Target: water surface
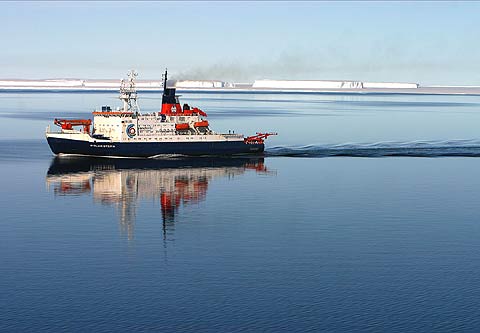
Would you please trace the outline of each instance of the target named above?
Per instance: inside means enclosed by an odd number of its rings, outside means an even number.
[[[184,99],[205,109],[214,128],[220,131],[231,129],[248,134],[257,130],[278,131],[280,136],[268,138],[266,157],[137,160],[90,158],[53,158],[42,135],[53,116],[86,116],[94,106],[115,102],[115,94],[0,94],[3,103],[0,112],[5,127],[1,134],[0,238],[0,331],[97,331],[268,332],[289,331],[478,331],[480,327],[480,211],[477,204],[480,191],[479,97],[471,96],[373,96],[250,94],[229,95],[185,94]],[[160,102],[155,94],[146,94],[141,102],[145,111],[154,111]]]

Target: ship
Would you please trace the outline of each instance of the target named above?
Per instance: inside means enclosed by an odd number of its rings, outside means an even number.
[[[91,156],[147,158],[162,156],[183,155],[187,156],[261,154],[265,151],[265,138],[278,133],[264,133],[258,132],[254,135],[246,137],[242,134],[228,133],[216,133],[211,129],[205,112],[196,107],[192,107],[187,104],[181,105],[175,87],[167,87],[167,69],[163,77],[163,91],[161,108],[158,112],[148,113],[141,113],[137,101],[138,97],[135,80],[139,74],[132,70],[128,74],[128,79],[122,79],[120,83],[120,99],[124,106],[113,109],[109,106],[103,106],[93,112],[93,119],[54,119],[54,124],[60,127],[60,131],[52,131],[47,126],[46,135],[47,141],[53,153],[57,155],[82,155]]]

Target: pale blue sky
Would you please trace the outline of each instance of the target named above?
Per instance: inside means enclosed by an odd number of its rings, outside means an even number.
[[[142,78],[157,79],[166,66],[174,77],[245,81],[261,78],[322,79],[348,79],[378,81],[409,81],[424,84],[480,84],[480,2],[367,2],[129,2],[42,2],[0,2],[0,23],[3,45],[0,54],[0,78],[41,78],[64,77],[95,78],[120,78],[131,68],[137,68]]]

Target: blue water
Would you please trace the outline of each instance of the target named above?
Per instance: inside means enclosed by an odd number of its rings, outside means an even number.
[[[279,131],[279,135],[268,139],[265,158],[223,158],[136,160],[113,159],[53,158],[42,134],[53,117],[74,116],[86,117],[95,106],[115,102],[115,94],[51,94],[1,93],[0,172],[3,176],[0,188],[0,331],[96,331],[227,332],[386,331],[391,332],[480,331],[480,176],[480,111],[480,96],[321,95],[265,94],[184,94],[183,99],[206,110],[214,130],[232,130],[249,134],[259,130]],[[146,94],[140,101],[143,111],[154,111],[160,102],[156,94]]]

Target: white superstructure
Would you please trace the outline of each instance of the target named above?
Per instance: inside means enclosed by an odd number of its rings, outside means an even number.
[[[93,115],[93,127],[91,135],[87,129],[77,130],[67,125],[70,121],[66,119],[61,132],[51,132],[47,128],[47,137],[66,138],[85,141],[106,143],[104,141],[119,142],[189,142],[198,141],[202,142],[215,141],[244,141],[243,135],[231,134],[219,134],[212,131],[207,120],[205,120],[206,114],[198,108],[191,108],[186,104],[181,108],[178,98],[174,96],[175,103],[162,103],[162,107],[158,112],[148,113],[141,113],[138,105],[135,79],[138,74],[131,70],[128,74],[128,80],[121,80],[120,93],[119,99],[123,102],[123,106],[113,109],[109,106],[102,106],[101,110],[94,110]],[[84,125],[79,123],[74,125]]]

